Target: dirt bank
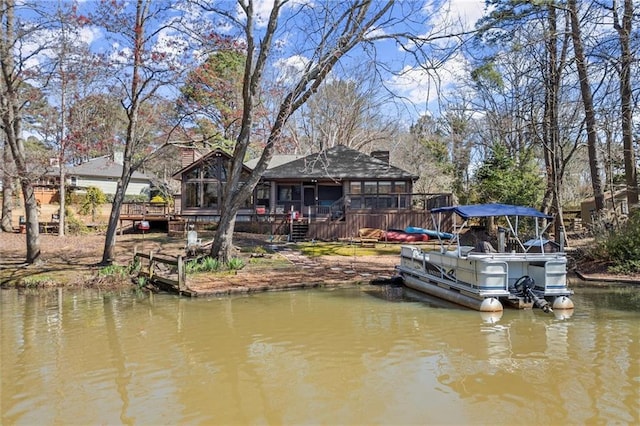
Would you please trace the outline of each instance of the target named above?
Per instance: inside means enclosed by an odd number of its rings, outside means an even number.
[[[361,284],[368,283],[373,279],[391,277],[398,260],[397,254],[361,255],[355,248],[350,256],[324,255],[311,258],[300,254],[295,244],[274,244],[263,235],[255,234],[237,234],[233,242],[241,249],[238,254],[246,266],[236,273],[222,274],[201,274],[188,277],[188,287],[200,295],[260,291],[279,289]],[[86,286],[111,287],[124,284],[97,278],[104,244],[104,235],[71,236],[41,235],[41,260],[35,265],[24,265],[26,253],[25,234],[0,233],[0,285],[6,287],[19,285],[25,287],[67,286]],[[183,238],[172,238],[163,233],[117,235],[115,263],[126,266],[132,261],[134,250],[168,256],[185,255],[185,242]],[[605,282],[638,282],[638,276],[613,275],[607,273],[607,263],[591,261],[584,262],[572,263],[577,272],[578,279],[573,279],[572,283],[600,281]],[[259,258],[252,257],[259,252]]]
[[[236,292],[263,291],[273,289],[293,288],[348,284],[367,283],[378,276],[388,277],[392,275],[398,256],[390,255],[364,256],[321,256],[312,259],[302,255],[293,244],[272,244],[264,235],[248,234],[237,234],[233,242],[241,249],[238,255],[247,266],[233,274],[201,274],[188,278],[188,287],[199,294],[226,294]],[[41,235],[41,260],[35,265],[25,265],[26,245],[25,234],[0,233],[0,284],[6,287],[15,285],[39,287],[50,286],[111,286],[115,284],[96,279],[104,245],[104,235],[71,236]],[[135,250],[145,252],[153,251],[154,255],[176,256],[185,254],[183,238],[172,238],[162,233],[118,235],[115,253],[115,263],[128,266]],[[261,257],[252,257],[259,252]]]

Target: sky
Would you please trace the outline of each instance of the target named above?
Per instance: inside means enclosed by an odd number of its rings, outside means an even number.
[[[428,112],[437,114],[439,94],[439,90],[454,90],[457,82],[463,80],[465,76],[467,61],[463,55],[459,53],[450,57],[440,65],[437,72],[427,71],[414,61],[393,42],[376,43],[376,55],[385,62],[386,67],[394,72],[381,71],[384,86],[399,96],[412,113],[418,115]],[[418,12],[410,16],[411,22],[407,20],[396,24],[393,29],[384,27],[378,31],[398,31],[409,29],[415,33],[426,34],[438,34],[468,30],[472,28],[477,20],[482,17],[484,9],[484,0],[399,0],[396,9],[399,15],[409,7]],[[281,32],[275,43],[280,55],[273,65],[282,76],[285,71],[289,73],[305,65],[308,60],[308,51],[300,47],[308,38],[304,33],[308,28]],[[78,36],[78,40],[87,43],[94,52],[110,50],[114,58],[129,55],[131,51],[125,45],[96,26],[89,25],[82,28]],[[163,30],[157,35],[155,42],[158,50],[170,56],[172,51],[184,45],[175,41],[184,36],[179,31]],[[272,7],[273,0],[256,1],[255,14],[257,18],[256,32],[260,32]],[[356,49],[343,60],[352,64],[370,59],[364,57],[368,54],[362,49]],[[79,13],[88,15],[95,7],[97,0],[79,0]],[[191,25],[196,26],[195,22],[203,17],[201,9],[181,8],[193,17],[192,23],[180,24],[187,26]],[[230,11],[239,15],[236,3],[229,0],[216,1],[215,4],[229,6]],[[292,9],[302,4],[315,6],[312,0],[292,0]],[[218,25],[215,30],[232,34],[232,28]],[[180,66],[179,55],[175,54],[175,66]],[[295,29],[295,24],[289,22],[285,24]],[[435,42],[435,47],[445,47]],[[337,78],[346,78],[343,74]]]

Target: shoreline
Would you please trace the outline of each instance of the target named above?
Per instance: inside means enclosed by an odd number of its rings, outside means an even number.
[[[194,297],[218,297],[229,295],[312,288],[356,286],[393,278],[398,258],[393,254],[371,255],[357,255],[354,247],[352,256],[321,254],[315,257],[304,256],[293,243],[280,244],[277,250],[253,260],[252,251],[264,251],[265,247],[274,247],[273,242],[266,240],[264,235],[238,235],[234,241],[242,250],[245,267],[233,273],[198,274],[187,277],[187,287]],[[39,289],[57,288],[136,289],[133,278],[98,277],[100,256],[104,237],[100,235],[70,236],[42,235],[42,260],[36,265],[25,265],[26,246],[24,234],[14,234],[0,233],[0,288]],[[117,237],[116,250],[116,265],[127,265],[133,258],[134,250],[151,251],[156,255],[175,256],[184,254],[184,240],[158,234],[132,234]],[[567,277],[570,286],[634,285],[640,283],[638,277],[585,272],[578,270],[570,270]]]

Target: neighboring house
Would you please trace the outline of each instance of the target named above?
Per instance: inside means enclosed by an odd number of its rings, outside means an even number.
[[[71,167],[66,170],[66,179],[71,188],[81,193],[85,191],[87,187],[96,187],[100,189],[107,195],[115,195],[117,182],[121,176],[122,172],[122,161],[117,154],[113,160],[108,156],[99,157],[90,160],[77,166]],[[142,196],[149,197],[151,183],[151,179],[145,175],[137,171],[132,174],[125,196]]]
[[[614,211],[619,216],[623,215],[625,216],[629,214],[629,208],[626,189],[622,189],[614,192],[613,194],[609,191],[605,192],[604,196],[605,200],[605,208],[610,211]],[[595,198],[590,199],[582,202],[580,206],[582,223],[584,225],[588,225],[594,222],[596,209],[595,206]]]
[[[98,157],[76,166],[69,167],[64,171],[68,189],[80,193],[85,192],[88,187],[96,187],[102,190],[106,195],[115,196],[117,181],[121,177],[122,169],[121,156],[116,155],[113,160],[110,156]],[[55,166],[51,171],[41,178],[35,185],[37,200],[43,204],[50,204],[58,200],[59,178],[59,172]],[[134,197],[149,197],[151,182],[150,178],[139,172],[134,172],[126,191],[125,196]]]

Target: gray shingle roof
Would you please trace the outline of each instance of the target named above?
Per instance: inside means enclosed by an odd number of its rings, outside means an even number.
[[[341,179],[415,179],[419,177],[404,170],[390,165],[385,162],[343,145],[339,145],[316,154],[312,154],[276,167],[266,170],[263,176],[264,179],[294,179],[303,177],[309,179],[322,179],[326,178]]]
[[[122,173],[122,165],[115,163],[109,156],[105,156],[92,159],[77,166],[68,168],[67,175],[72,176],[86,176],[110,178],[119,178]],[[149,180],[151,179],[147,176],[137,171],[132,174],[132,178],[137,179]]]
[[[281,165],[289,163],[293,161],[304,157],[303,155],[284,154],[280,155],[273,155],[267,167],[267,170],[277,167]],[[248,167],[254,170],[259,160],[258,158],[247,161],[245,164]]]

